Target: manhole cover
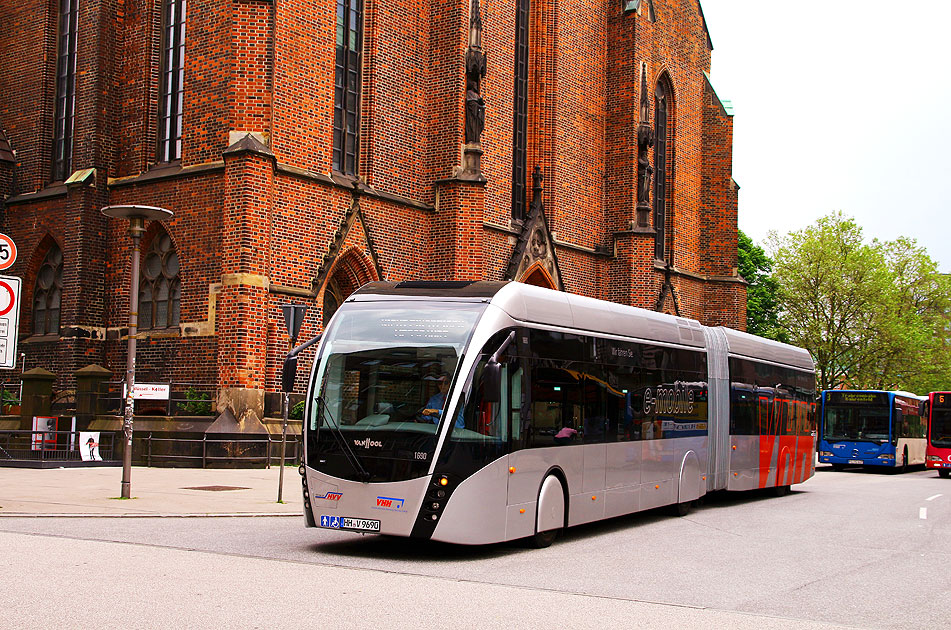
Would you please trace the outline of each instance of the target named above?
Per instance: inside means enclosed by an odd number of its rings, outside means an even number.
[[[218,485],[214,485],[210,486],[190,487],[181,488],[184,489],[192,490],[211,491],[216,492],[223,491],[240,490],[249,489],[251,488],[243,487],[228,486]]]

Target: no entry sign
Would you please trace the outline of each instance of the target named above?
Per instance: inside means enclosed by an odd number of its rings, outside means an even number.
[[[21,282],[20,278],[8,276],[0,276],[0,368],[15,368],[17,356],[17,341],[19,325],[20,298]]]

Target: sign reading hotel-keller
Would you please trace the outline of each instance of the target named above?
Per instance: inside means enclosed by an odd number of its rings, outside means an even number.
[[[167,383],[154,384],[152,383],[137,383],[133,384],[133,398],[139,400],[168,400],[170,397],[171,385]],[[123,397],[125,397],[125,384],[123,384]]]
[[[0,368],[14,368],[17,360],[17,342],[19,327],[19,319],[21,282],[20,278],[9,276],[0,276]]]

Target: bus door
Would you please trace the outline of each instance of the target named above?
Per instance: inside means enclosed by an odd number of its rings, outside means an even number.
[[[773,402],[774,420],[777,446],[776,450],[777,454],[775,485],[780,486],[792,484],[795,478],[795,468],[797,460],[797,442],[795,425],[796,421],[796,412],[794,401],[788,398],[789,392],[778,392]]]
[[[508,484],[508,504],[512,506],[536,501],[542,479],[548,470],[557,466],[563,470],[572,491],[579,492],[582,475],[584,429],[581,400],[582,392],[578,371],[561,367],[557,362],[542,360],[524,361],[525,368],[517,374],[510,373],[510,403],[512,428],[512,451],[509,456],[510,474]],[[517,419],[518,427],[513,426]]]
[[[582,379],[582,402],[584,457],[583,466],[582,491],[586,493],[590,492],[599,493],[605,488],[606,468],[606,441],[609,431],[609,406],[612,400],[623,401],[623,397],[609,396],[611,389],[600,374],[591,372],[598,370],[598,366],[590,366]],[[613,407],[620,407],[619,402]],[[616,419],[613,425],[617,426]]]
[[[758,394],[757,423],[759,430],[759,487],[766,487],[771,470],[777,431],[772,395],[761,390]]]

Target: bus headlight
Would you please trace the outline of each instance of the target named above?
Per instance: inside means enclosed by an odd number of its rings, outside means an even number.
[[[820,457],[831,457],[833,453],[825,451],[820,451],[819,454]]]
[[[882,454],[878,456],[879,459],[888,460],[894,460],[896,455],[892,454]]]
[[[935,462],[939,462],[942,461],[941,456],[929,455],[926,458],[927,461]]]

